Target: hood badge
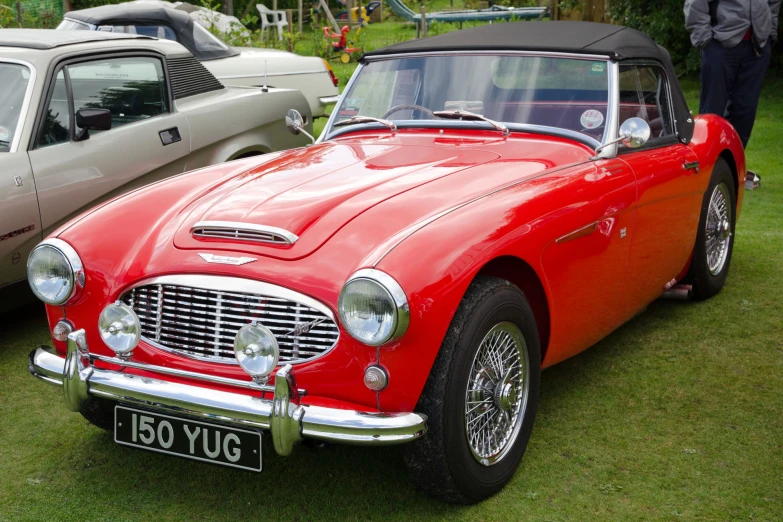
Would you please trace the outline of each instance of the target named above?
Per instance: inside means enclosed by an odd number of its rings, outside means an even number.
[[[257,258],[247,257],[235,257],[223,256],[205,253],[199,253],[198,255],[208,263],[225,264],[229,265],[238,266],[253,262],[257,260]]]

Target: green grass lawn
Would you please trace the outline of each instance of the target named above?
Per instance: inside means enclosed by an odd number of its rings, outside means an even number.
[[[418,494],[407,480],[404,464],[396,448],[299,447],[290,458],[277,457],[268,443],[264,453],[265,472],[257,475],[115,446],[111,434],[92,427],[78,415],[67,412],[59,391],[30,377],[26,369],[28,351],[49,339],[40,305],[0,318],[0,520],[396,520],[751,520],[783,520],[783,240],[783,175],[780,171],[783,154],[783,81],[767,83],[748,155],[750,164],[763,178],[762,190],[746,194],[728,284],[720,295],[703,303],[659,301],[593,348],[543,373],[541,406],[528,451],[514,479],[500,494],[475,507],[445,505]],[[684,87],[694,108],[697,84],[688,81]]]

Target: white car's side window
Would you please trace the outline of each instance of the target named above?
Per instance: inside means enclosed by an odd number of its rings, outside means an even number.
[[[165,77],[161,60],[153,57],[124,57],[97,60],[68,66],[74,108],[74,112],[84,109],[105,109],[110,111],[112,118],[112,129],[128,124],[169,112],[169,108]]]
[[[47,108],[38,141],[38,147],[43,147],[69,142],[70,140],[71,116],[70,115],[66,83],[64,72],[60,70],[56,78],[52,96]]]

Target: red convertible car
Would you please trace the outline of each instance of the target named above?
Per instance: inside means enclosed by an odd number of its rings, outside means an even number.
[[[574,355],[600,340],[676,284],[696,300],[716,295],[726,281],[746,180],[744,151],[735,130],[718,115],[691,116],[666,52],[641,32],[617,26],[570,22],[500,23],[408,42],[365,55],[317,143],[308,147],[198,170],[122,196],[76,218],[41,243],[28,258],[29,282],[47,309],[55,347],[34,349],[28,366],[33,375],[63,388],[66,406],[113,433],[119,444],[251,470],[261,470],[261,437],[270,438],[278,455],[289,455],[303,438],[363,445],[403,444],[412,480],[425,492],[450,502],[473,503],[489,497],[511,479],[525,451],[536,414],[542,369]],[[289,127],[300,133],[298,114],[290,111]]]

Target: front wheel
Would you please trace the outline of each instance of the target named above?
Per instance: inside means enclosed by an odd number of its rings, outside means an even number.
[[[406,460],[411,478],[418,487],[430,495],[445,501],[466,504],[478,502],[498,492],[512,477],[520,462],[531,433],[537,407],[540,382],[540,345],[534,315],[525,297],[519,289],[506,280],[492,277],[479,277],[470,286],[453,319],[419,401],[417,410],[428,415],[429,429],[425,437],[406,447]]]
[[[698,231],[692,259],[687,279],[692,283],[691,295],[696,299],[701,300],[709,298],[719,293],[726,281],[733,250],[733,238],[735,226],[736,193],[732,171],[726,161],[719,158],[714,166],[709,185],[703,199]]]

